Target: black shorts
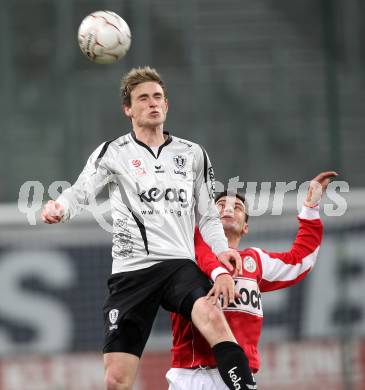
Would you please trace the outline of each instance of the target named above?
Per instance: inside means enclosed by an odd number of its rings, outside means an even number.
[[[173,259],[163,261],[153,266],[136,271],[124,272],[112,275],[108,282],[109,296],[104,306],[104,353],[113,352],[123,352],[141,356],[151,331],[159,306],[171,312],[179,313],[189,320],[194,302],[199,298],[206,295],[212,286],[209,280],[193,261],[185,259]]]

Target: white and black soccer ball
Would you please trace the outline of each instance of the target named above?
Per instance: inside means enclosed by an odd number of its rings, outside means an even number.
[[[131,45],[131,32],[129,26],[120,16],[113,12],[109,11],[96,11],[85,17],[81,23],[78,32],[78,40],[81,51],[93,62],[101,64],[110,64],[116,62],[125,56]]]

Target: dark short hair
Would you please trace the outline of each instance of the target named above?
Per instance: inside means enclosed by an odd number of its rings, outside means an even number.
[[[223,197],[230,196],[234,196],[238,199],[242,201],[245,206],[245,222],[247,223],[249,218],[247,200],[246,202],[245,195],[242,193],[229,193],[226,189],[225,191],[218,193],[215,196],[215,203],[216,203]]]

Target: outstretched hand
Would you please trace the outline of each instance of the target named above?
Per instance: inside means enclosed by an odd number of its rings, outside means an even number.
[[[231,275],[227,274],[221,274],[217,276],[217,277],[213,286],[209,292],[206,297],[212,304],[216,305],[221,296],[222,298],[222,307],[225,308],[230,304],[233,303],[236,296],[234,288],[234,281]]]
[[[311,180],[305,201],[304,205],[308,207],[314,207],[318,205],[321,199],[323,193],[327,187],[330,182],[331,178],[338,176],[337,172],[333,171],[325,171],[327,172],[322,172],[315,177]]]
[[[218,260],[231,272],[233,277],[240,275],[242,275],[242,260],[239,254],[236,250],[232,249],[230,249],[226,251],[221,253],[217,256]]]

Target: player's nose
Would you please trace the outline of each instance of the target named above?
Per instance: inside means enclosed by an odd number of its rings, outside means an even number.
[[[228,206],[227,205],[224,209],[222,214],[224,214],[221,216],[232,216],[234,213],[234,209],[232,207]]]
[[[149,106],[153,108],[157,106],[157,102],[156,100],[152,98],[151,100],[150,98],[149,105]]]

